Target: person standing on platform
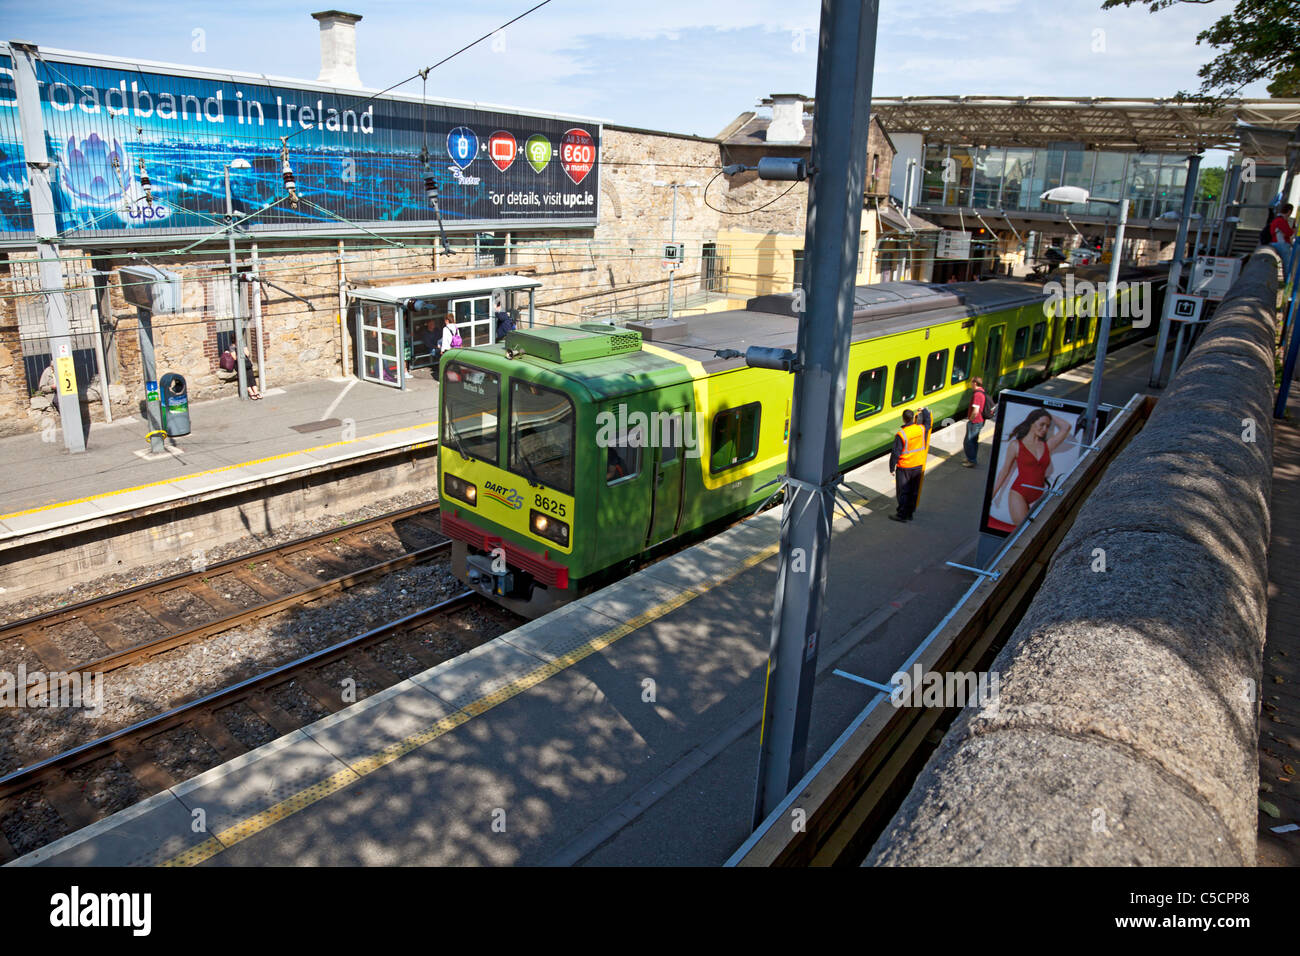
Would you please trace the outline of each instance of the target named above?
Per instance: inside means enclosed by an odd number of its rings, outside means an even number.
[[[1292,204],[1286,203],[1277,210],[1277,216],[1271,220],[1268,227],[1271,240],[1271,245],[1281,258],[1283,273],[1282,280],[1284,284],[1288,279],[1287,270],[1290,263],[1292,251],[1291,247],[1295,237],[1295,232],[1289,221],[1293,208]]]
[[[978,439],[987,419],[987,412],[989,408],[988,397],[985,391],[980,377],[973,378],[974,394],[969,407],[965,438],[963,445],[966,458],[962,463],[963,467],[974,468],[977,464]]]
[[[453,315],[449,314],[441,332],[440,349],[443,354],[448,350],[454,348],[460,348],[462,344],[462,339]]]
[[[929,408],[921,408],[919,415],[907,408],[903,413],[903,426],[896,434],[889,462],[889,470],[896,478],[897,512],[889,516],[891,520],[906,522],[912,520],[919,498],[928,449],[932,420]]]
[[[517,326],[516,322],[509,312],[505,310],[501,310],[496,313],[495,341],[499,343],[503,341],[508,333],[515,330]]]

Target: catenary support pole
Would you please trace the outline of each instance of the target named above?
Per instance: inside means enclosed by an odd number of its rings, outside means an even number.
[[[111,424],[113,420],[109,392],[109,372],[103,340],[104,328],[103,304],[107,297],[99,294],[99,274],[97,270],[92,269],[89,274],[96,293],[91,298],[91,314],[94,325],[94,346],[99,373],[101,406],[104,414],[106,423]]]
[[[258,383],[261,394],[265,395],[270,387],[267,372],[267,365],[262,310],[259,256],[257,243],[251,243],[252,272],[249,293],[257,344],[258,366]]]
[[[819,51],[805,249],[805,292],[794,299],[807,307],[800,315],[786,494],[781,530],[780,561],[760,735],[761,747],[754,817],[755,826],[773,810],[803,773],[825,591],[834,496],[839,477],[840,424],[842,420],[851,333],[856,250],[864,201],[865,162],[878,13],[878,0],[822,0]]]
[[[245,351],[244,332],[238,306],[239,288],[236,261],[236,253],[234,231],[234,220],[230,181],[230,168],[227,164],[224,169],[226,220],[228,238],[230,302],[234,334],[239,399],[248,400],[248,385],[245,368]]]
[[[1088,393],[1086,437],[1088,445],[1093,445],[1097,436],[1097,421],[1108,340],[1117,300],[1117,285],[1126,225],[1128,217],[1129,199],[1120,199],[1117,230],[1112,251],[1108,281],[1104,300],[1105,304],[1099,327],[1093,374]],[[1132,307],[1136,290],[1130,288],[1128,305]]]
[[[1160,322],[1149,381],[1149,387],[1160,387],[1176,293],[1180,292],[1180,286],[1189,224],[1201,156],[1196,154],[1188,156],[1188,170],[1173,257],[1170,268],[1164,306]]]
[[[148,309],[137,307],[137,321],[138,341],[146,390],[146,420],[149,426],[150,453],[157,454],[165,453],[164,436],[161,419],[161,398],[159,389],[152,330],[152,313]]]
[[[670,187],[672,191],[672,210],[670,232],[670,242],[675,244],[675,232],[677,213],[677,196],[679,185],[674,182]],[[673,316],[673,307],[675,268],[670,267],[668,285],[666,318],[671,320]]]
[[[58,228],[49,171],[52,166],[47,149],[35,63],[37,49],[34,45],[12,42],[12,77],[28,179],[32,226],[36,239],[39,283],[45,307],[46,333],[57,384],[57,399],[65,446],[69,452],[80,453],[87,449],[72,353],[73,341],[64,284],[64,273],[57,241]]]

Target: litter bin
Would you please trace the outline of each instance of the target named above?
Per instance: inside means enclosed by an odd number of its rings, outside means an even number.
[[[162,423],[163,429],[169,437],[188,435],[191,430],[188,408],[188,396],[186,380],[182,375],[175,373],[166,373],[160,380]]]

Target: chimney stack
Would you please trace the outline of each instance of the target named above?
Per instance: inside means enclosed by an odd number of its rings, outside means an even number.
[[[321,69],[318,82],[340,87],[358,88],[362,86],[357,69],[355,24],[363,17],[359,15],[335,10],[330,10],[310,14],[320,23]]]
[[[805,103],[809,98],[801,94],[772,94],[769,98],[763,101],[763,105],[771,105],[773,118],[767,131],[766,142],[770,144],[797,144],[803,141],[805,134],[805,129],[803,117]]]

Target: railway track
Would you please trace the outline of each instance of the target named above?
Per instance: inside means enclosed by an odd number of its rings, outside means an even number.
[[[235,735],[221,716],[233,708],[244,707],[272,729],[274,738],[292,732],[328,713],[338,712],[352,702],[319,673],[330,665],[340,663],[376,691],[397,683],[404,678],[377,665],[362,652],[373,645],[443,623],[457,611],[482,600],[468,589],[447,599],[254,676],[0,777],[0,821],[12,813],[36,810],[38,831],[27,827],[17,845],[0,832],[0,862],[6,862],[106,816],[122,806],[95,806],[86,794],[86,768],[112,761],[136,783],[134,803],[210,768],[204,766],[191,773],[179,772],[155,742],[167,736],[186,735],[201,740],[214,756],[213,767],[259,746]],[[318,706],[305,713],[285,706],[278,692],[287,689],[309,696]],[[422,666],[435,666],[442,656],[432,650],[416,653]],[[488,612],[505,619],[507,615],[486,603]]]
[[[428,559],[450,547],[446,540],[420,547],[420,542],[440,537],[437,506],[421,505],[394,511],[336,531],[328,531],[186,572],[0,626],[0,656],[7,660],[32,656],[43,673],[104,673],[303,603],[310,602]],[[387,533],[413,543],[394,558],[367,537]],[[48,681],[35,682],[37,693],[48,689]]]
[[[370,695],[513,626],[513,616],[485,604],[483,612],[464,610],[476,596],[464,592],[192,699],[0,776],[0,863],[8,861]],[[436,558],[450,546],[437,540],[437,507],[421,506],[390,513],[341,530],[323,533],[0,627],[0,652],[64,674],[98,674],[123,668],[280,612],[284,612]],[[86,628],[107,652],[76,657],[65,636],[69,628]],[[198,621],[175,611],[196,601],[204,603]],[[44,679],[27,685],[34,693],[55,692],[52,680]],[[242,608],[225,596],[238,593],[231,580],[247,585]],[[394,534],[400,539],[401,548],[373,540]],[[344,673],[352,683],[352,693],[345,693],[338,680]]]

